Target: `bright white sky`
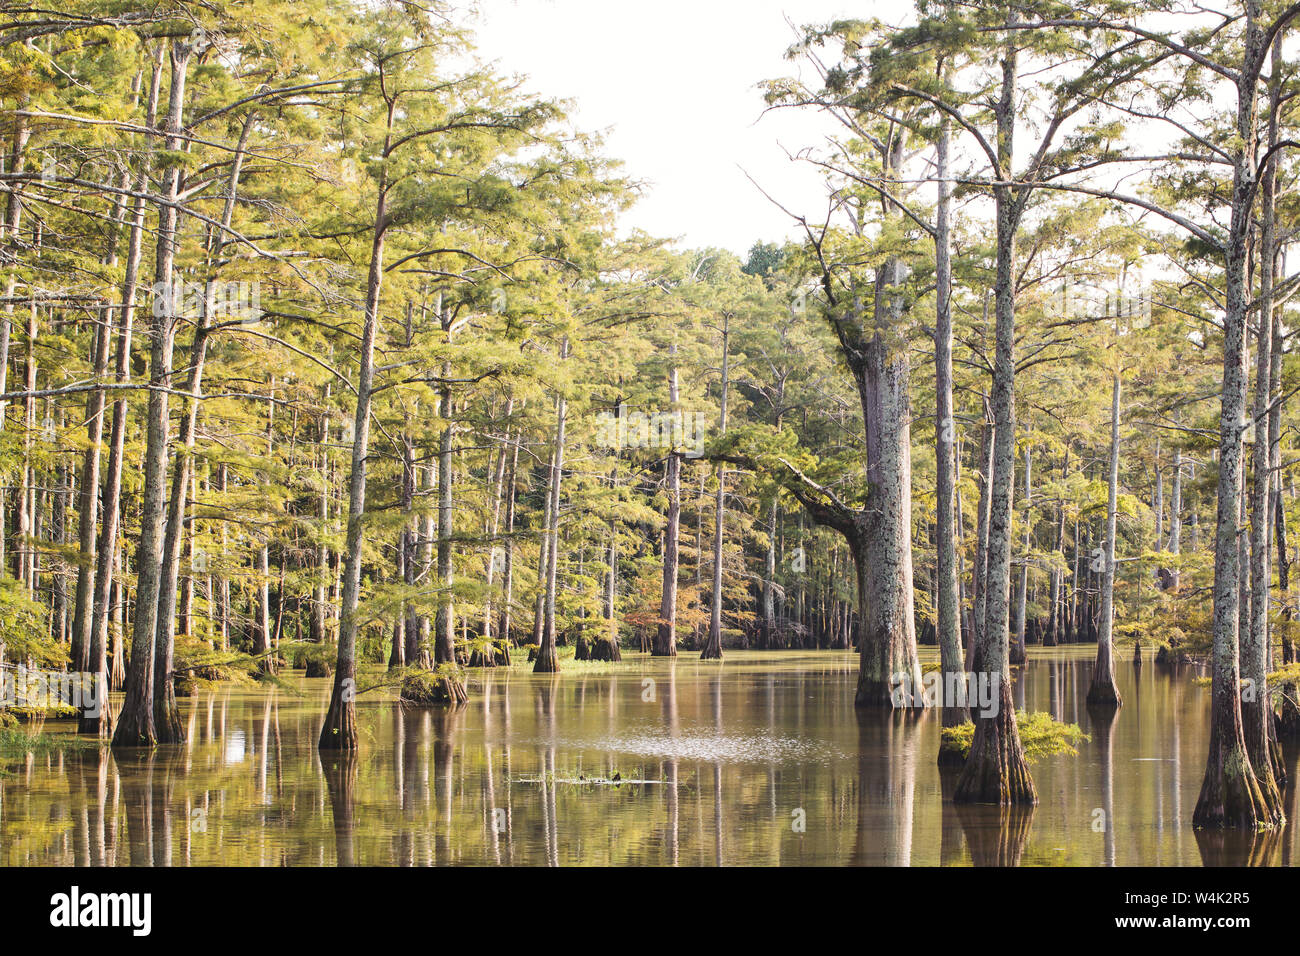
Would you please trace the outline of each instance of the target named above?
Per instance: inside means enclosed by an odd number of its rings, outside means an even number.
[[[580,129],[606,132],[606,155],[623,160],[628,177],[648,183],[649,191],[627,217],[626,226],[681,240],[686,247],[719,246],[743,255],[755,240],[777,241],[796,234],[787,216],[769,202],[746,177],[745,171],[786,208],[815,217],[826,206],[820,179],[813,168],[789,161],[785,152],[820,143],[833,128],[830,120],[808,112],[784,110],[762,116],[764,105],[757,82],[797,72],[798,64],[785,61],[783,53],[795,38],[786,17],[798,25],[851,17],[901,21],[908,4],[898,0],[655,0],[483,0],[476,30],[480,55],[506,72],[530,76],[529,92],[576,101],[573,117]]]

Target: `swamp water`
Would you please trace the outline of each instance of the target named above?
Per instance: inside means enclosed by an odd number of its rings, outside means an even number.
[[[1050,712],[1090,734],[1075,756],[1045,757],[1032,768],[1041,803],[1030,811],[951,805],[953,775],[936,767],[939,715],[854,714],[856,658],[851,652],[728,652],[723,664],[699,662],[690,651],[673,661],[627,652],[622,665],[587,665],[554,678],[532,675],[526,665],[469,672],[470,703],[456,711],[404,709],[392,700],[363,695],[357,703],[363,750],[352,760],[318,755],[315,744],[331,683],[290,676],[295,690],[223,687],[180,701],[187,744],[114,758],[105,748],[48,752],[0,763],[0,863],[7,865],[852,865],[1110,865],[1293,864],[1296,823],[1272,835],[1225,838],[1190,828],[1207,748],[1209,688],[1195,684],[1196,669],[1116,662],[1124,706],[1110,728],[1093,724],[1084,706],[1095,647],[1030,648],[1030,663],[1013,688],[1018,708]],[[1288,754],[1287,815],[1297,818],[1295,754]],[[72,726],[49,723],[46,732],[68,732]]]

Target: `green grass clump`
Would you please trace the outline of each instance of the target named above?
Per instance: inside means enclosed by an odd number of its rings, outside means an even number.
[[[30,733],[24,730],[11,728],[0,728],[0,761],[6,760],[25,759],[28,753],[40,756],[69,751],[94,749],[104,745],[101,741],[69,734]]]
[[[1017,728],[1026,759],[1032,762],[1044,757],[1062,754],[1073,756],[1077,754],[1077,743],[1091,738],[1077,725],[1056,721],[1049,713],[1043,712],[1028,713],[1022,710],[1016,713]],[[942,728],[943,745],[957,750],[964,756],[968,755],[973,742],[975,727],[974,722],[968,721],[954,727]]]

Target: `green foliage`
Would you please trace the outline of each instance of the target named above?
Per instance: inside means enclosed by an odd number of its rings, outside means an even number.
[[[1032,762],[1046,757],[1058,755],[1077,756],[1077,743],[1091,739],[1077,725],[1056,721],[1048,712],[1033,712],[1017,711],[1016,717],[1018,734],[1027,760]],[[959,725],[941,729],[944,744],[967,756],[972,745],[975,731],[974,722],[967,721]]]

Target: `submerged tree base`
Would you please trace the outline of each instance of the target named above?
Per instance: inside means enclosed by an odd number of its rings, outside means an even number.
[[[622,660],[621,650],[618,643],[611,639],[597,639],[593,644],[590,657],[595,661],[618,662]]]
[[[1114,710],[1122,707],[1122,699],[1113,680],[1106,681],[1094,681],[1090,687],[1086,700],[1086,706],[1091,709]]]
[[[1204,779],[1193,818],[1193,826],[1199,829],[1267,829],[1280,824],[1282,817],[1280,806],[1270,806],[1250,764],[1244,743],[1239,739],[1225,743],[1217,727],[1212,732],[1210,750]]]
[[[306,678],[323,678],[332,676],[334,671],[333,664],[327,660],[314,658],[309,658],[306,663],[305,674]]]
[[[542,645],[530,651],[529,662],[535,662],[534,673],[559,673],[559,663],[555,645]]]
[[[504,640],[491,641],[485,646],[476,646],[469,655],[466,667],[486,667],[507,666],[511,663],[509,653],[509,642]]]
[[[97,716],[88,716],[83,713],[78,720],[78,735],[109,739],[113,733],[113,725],[112,712],[107,700],[105,700]]]
[[[953,794],[953,803],[982,803],[1002,805],[1034,805],[1038,799],[1019,736],[1009,680],[1003,678],[1000,683],[998,710],[993,716],[980,716],[975,720],[969,754]]]
[[[468,697],[463,683],[458,675],[440,670],[434,671],[421,671],[406,675],[402,683],[399,699],[403,705],[420,707],[443,706],[458,706],[467,702]]]
[[[1297,705],[1298,688],[1296,684],[1284,684],[1281,689],[1281,707],[1276,719],[1275,728],[1276,734],[1279,739],[1288,740],[1300,739],[1300,709]]]
[[[960,741],[946,734],[941,736],[937,760],[938,766],[959,767],[964,765],[966,760],[967,747]]]
[[[152,718],[152,711],[146,700],[144,708],[127,700],[122,709],[110,744],[114,749],[155,748],[158,743]]]
[[[330,704],[318,742],[318,749],[348,751],[357,750],[358,740],[355,716],[355,704],[356,686],[350,662],[344,665],[345,669],[336,671]]]

